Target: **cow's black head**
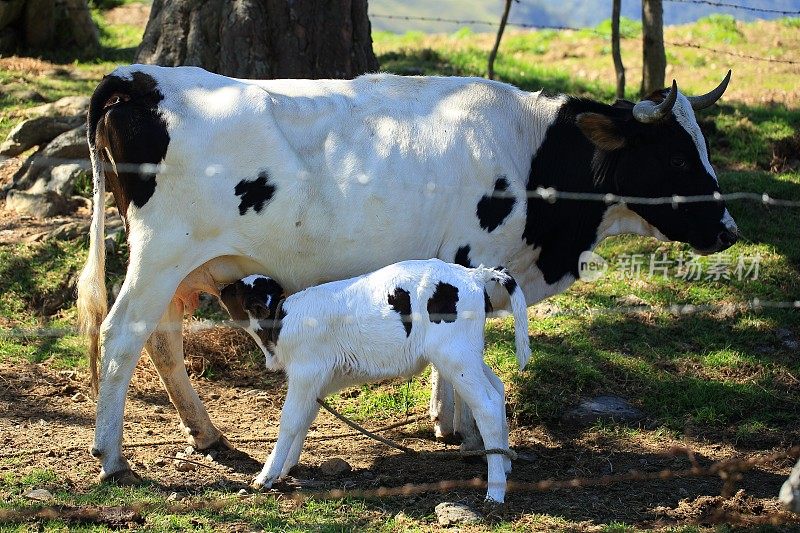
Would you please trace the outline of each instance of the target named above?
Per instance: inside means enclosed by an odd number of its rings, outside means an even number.
[[[604,178],[613,180],[613,189],[621,196],[654,198],[692,197],[719,194],[719,187],[715,173],[709,161],[708,146],[695,118],[694,111],[710,106],[722,95],[730,78],[730,71],[721,84],[713,91],[703,96],[687,97],[680,93],[674,80],[672,87],[656,93],[636,104],[628,102],[617,102],[609,113],[581,113],[576,118],[579,128],[598,148],[592,165],[609,169]],[[730,247],[738,239],[738,230],[723,201],[711,201],[655,204],[629,202],[628,207],[639,215],[664,237],[671,240],[686,242],[702,253],[713,253]],[[603,169],[598,167],[595,173],[603,175]]]

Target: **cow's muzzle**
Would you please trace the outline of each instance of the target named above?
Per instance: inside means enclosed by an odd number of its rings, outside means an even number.
[[[723,251],[729,248],[738,241],[739,237],[738,230],[730,228],[725,228],[717,234],[716,242],[712,246],[700,248],[695,248],[695,252],[701,255],[707,255]]]

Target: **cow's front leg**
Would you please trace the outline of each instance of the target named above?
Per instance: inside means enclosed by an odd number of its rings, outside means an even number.
[[[184,304],[180,299],[173,298],[155,330],[148,339],[145,348],[155,366],[172,403],[178,412],[181,422],[181,428],[187,434],[189,443],[196,448],[203,450],[211,448],[230,448],[230,444],[220,431],[213,425],[203,403],[192,386],[187,373],[183,357],[182,323]]]

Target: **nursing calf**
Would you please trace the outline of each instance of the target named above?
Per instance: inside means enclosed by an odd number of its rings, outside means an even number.
[[[245,323],[247,330],[265,353],[268,368],[287,372],[288,391],[282,414],[277,442],[263,469],[254,481],[255,488],[269,487],[298,463],[305,436],[319,409],[317,400],[348,386],[416,374],[431,363],[453,385],[459,397],[472,411],[487,449],[508,449],[508,432],[505,416],[503,383],[483,361],[485,316],[491,307],[486,289],[487,282],[496,281],[508,291],[515,319],[516,351],[520,369],[525,366],[530,356],[525,299],[514,278],[504,271],[480,267],[472,269],[432,259],[425,261],[404,261],[356,278],[319,285],[284,298],[284,290],[277,282],[265,276],[250,276],[224,288],[221,294],[223,303],[234,318]],[[486,498],[499,502],[504,500],[506,470],[510,470],[510,459],[500,455],[489,455],[488,461],[488,489]]]

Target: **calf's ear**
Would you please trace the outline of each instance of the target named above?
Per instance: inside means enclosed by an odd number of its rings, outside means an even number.
[[[257,298],[253,297],[245,298],[244,309],[254,318],[258,320],[262,320],[270,318],[271,312],[264,302]]]
[[[576,120],[576,124],[583,134],[596,146],[602,150],[607,151],[612,151],[620,149],[625,145],[625,138],[622,132],[612,118],[602,114],[587,112],[577,115]]]

